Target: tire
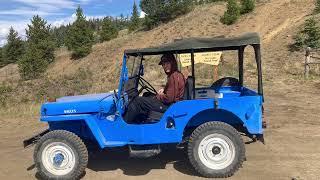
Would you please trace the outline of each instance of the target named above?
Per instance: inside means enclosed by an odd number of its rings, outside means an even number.
[[[202,176],[210,178],[224,178],[232,176],[242,165],[242,164],[245,159],[245,150],[244,143],[238,131],[231,126],[225,123],[221,122],[208,122],[201,125],[194,130],[190,137],[188,145],[188,154],[189,160],[191,164],[198,173]]]
[[[46,134],[40,139],[35,148],[34,153],[34,159],[35,165],[38,171],[38,175],[39,175],[41,179],[78,179],[85,173],[85,169],[88,163],[88,153],[87,149],[85,145],[79,137],[73,133],[63,130],[56,130],[50,132]]]

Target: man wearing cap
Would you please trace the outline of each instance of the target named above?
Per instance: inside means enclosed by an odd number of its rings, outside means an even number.
[[[173,54],[164,54],[161,58],[159,65],[162,65],[164,71],[167,75],[167,82],[164,89],[160,89],[157,95],[153,96],[143,97],[137,97],[130,103],[126,112],[123,118],[129,123],[137,123],[141,122],[141,119],[136,118],[140,115],[147,116],[150,111],[154,111],[163,113],[172,104],[183,99],[184,90],[185,86],[185,79],[182,73],[181,74],[178,70],[177,62]]]

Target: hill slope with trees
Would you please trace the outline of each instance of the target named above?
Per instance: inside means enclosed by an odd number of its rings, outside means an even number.
[[[239,35],[246,32],[259,32],[261,36],[263,47],[264,72],[266,81],[271,81],[276,77],[275,74],[279,74],[279,79],[293,78],[287,77],[300,71],[300,66],[298,65],[303,57],[302,52],[289,52],[289,45],[294,42],[294,36],[298,33],[300,28],[312,13],[315,7],[315,3],[307,0],[296,1],[290,0],[272,0],[256,3],[253,12],[240,16],[237,22],[231,25],[223,25],[220,20],[226,10],[226,3],[222,2],[208,3],[197,6],[185,15],[178,16],[174,19],[162,22],[157,26],[150,30],[141,30],[131,33],[119,34],[118,37],[105,42],[93,45],[91,53],[85,57],[76,61],[72,60],[72,53],[63,48],[56,50],[54,63],[49,64],[46,72],[43,78],[37,79],[31,81],[21,82],[19,76],[15,73],[6,73],[13,72],[18,69],[13,65],[0,69],[0,79],[2,83],[9,83],[13,88],[15,94],[20,94],[24,97],[25,101],[31,101],[35,99],[44,99],[43,95],[50,96],[61,96],[69,94],[92,93],[105,92],[116,88],[119,74],[122,55],[125,49],[136,48],[140,48],[158,45],[168,42],[172,42],[175,39],[191,37],[210,37],[223,35],[228,36]],[[49,87],[60,87],[60,89],[74,89],[74,92]],[[78,84],[83,84],[79,87],[84,87],[85,91],[80,88],[72,88]],[[76,82],[65,84],[61,82]],[[30,84],[37,84],[37,86],[30,86]],[[91,79],[91,83],[85,85]],[[280,63],[278,59],[282,59]]]

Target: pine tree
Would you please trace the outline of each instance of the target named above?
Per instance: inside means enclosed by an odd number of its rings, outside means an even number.
[[[115,24],[112,20],[111,17],[107,17],[103,19],[102,27],[100,33],[99,32],[100,36],[100,40],[101,42],[106,41],[108,41],[112,39],[117,37],[118,36],[118,32],[117,28]]]
[[[52,31],[53,36],[55,41],[56,47],[61,47],[65,45],[66,38],[66,34],[68,27],[63,25],[62,26],[53,28]]]
[[[310,17],[312,18],[306,20],[304,27],[304,29],[297,34],[294,38],[295,42],[291,45],[290,46],[291,51],[296,51],[301,49],[305,47],[318,48],[320,48],[320,28],[316,21],[314,17]]]
[[[129,31],[131,32],[137,30],[140,26],[140,20],[137,7],[135,2],[134,2],[132,14],[130,21],[131,21],[129,27]]]
[[[241,0],[241,14],[244,14],[249,13],[253,11],[255,7],[255,0]]]
[[[52,36],[50,32],[50,25],[47,25],[47,22],[39,16],[35,15],[31,21],[31,23],[26,30],[27,39],[26,46],[26,51],[22,58],[19,61],[19,71],[22,78],[26,80],[36,78],[46,71],[47,67],[49,63],[53,62],[54,58],[54,50],[55,44]]]
[[[6,64],[15,63],[20,59],[24,52],[24,44],[20,37],[18,36],[18,32],[17,32],[11,27],[9,31],[9,33],[7,37],[7,44],[5,45],[3,57],[5,61],[4,63]]]
[[[21,76],[24,80],[35,79],[45,72],[49,63],[43,59],[43,52],[39,51],[33,44],[28,46],[25,54],[19,62],[19,71]]]
[[[319,25],[318,25],[316,20],[313,17],[307,20],[306,21],[304,29],[302,32],[303,33],[306,35],[305,44],[306,45],[312,48],[320,48],[320,29]]]
[[[54,39],[51,32],[50,25],[47,25],[47,21],[41,18],[41,17],[37,15],[36,14],[31,21],[31,25],[28,25],[28,29],[26,30],[27,40],[27,46],[33,45],[34,46],[43,53],[43,59],[49,63],[53,62],[54,60],[54,54],[55,46]]]
[[[72,51],[72,57],[76,59],[81,58],[86,56],[91,52],[93,43],[94,36],[93,35],[93,30],[89,27],[89,23],[88,22],[85,18],[83,11],[80,6],[79,6],[76,11],[77,20],[70,26],[68,33],[67,40],[66,46],[67,44],[68,49]]]
[[[237,20],[240,16],[240,8],[236,0],[228,0],[227,3],[227,10],[221,18],[220,21],[224,24],[230,25],[236,22]]]
[[[141,0],[140,3],[140,7],[142,11],[146,13],[146,15],[144,19],[144,25],[149,29],[161,23],[165,23],[181,15],[185,14],[189,12],[193,9],[195,1],[193,0],[174,0],[170,1],[166,0]]]

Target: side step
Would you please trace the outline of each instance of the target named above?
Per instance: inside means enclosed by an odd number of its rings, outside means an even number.
[[[160,145],[129,145],[129,149],[130,157],[137,158],[147,158],[155,156],[161,153],[161,150]]]

